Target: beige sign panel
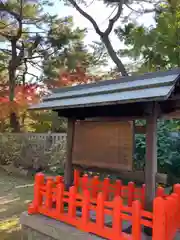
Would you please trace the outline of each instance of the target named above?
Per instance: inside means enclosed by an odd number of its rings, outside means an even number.
[[[73,164],[84,165],[83,166],[104,168],[114,170],[132,170],[132,166],[133,146],[133,122],[107,122],[85,121],[78,121],[75,126],[75,131],[73,147]]]

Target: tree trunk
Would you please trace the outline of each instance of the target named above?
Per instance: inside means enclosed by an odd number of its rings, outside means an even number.
[[[118,58],[117,54],[114,50],[109,38],[109,35],[112,31],[115,23],[120,17],[122,13],[124,1],[117,1],[117,9],[116,13],[113,18],[109,19],[109,23],[107,29],[103,32],[100,30],[95,20],[86,12],[79,6],[75,0],[68,0],[77,11],[93,25],[94,29],[96,32],[101,38],[101,40],[104,44],[107,50],[109,55],[117,67],[119,72],[121,72],[122,76],[128,76],[128,74],[123,64],[119,58]]]
[[[11,63],[9,66],[9,98],[10,102],[13,102],[14,100],[15,82],[15,70],[11,68]],[[15,112],[12,106],[10,113],[10,127],[11,127],[13,132],[20,132],[20,126],[19,121]]]
[[[9,74],[9,98],[10,102],[13,102],[14,100],[15,94],[15,90],[16,82],[15,84],[16,72],[16,60],[17,56],[16,49],[16,41],[12,41],[11,43],[12,51],[12,57],[10,61],[9,62],[8,70]],[[11,127],[13,132],[19,132],[20,130],[20,126],[19,121],[15,112],[13,108],[11,108],[10,115],[10,127]]]
[[[105,45],[109,55],[113,61],[116,65],[118,69],[119,72],[121,72],[122,76],[128,76],[128,74],[123,64],[119,58],[118,57],[116,52],[115,52],[111,43],[108,35],[104,34],[102,34],[101,39],[104,44]]]
[[[10,127],[12,128],[12,132],[20,132],[20,126],[19,121],[15,112],[12,111],[10,114]]]
[[[26,112],[23,112],[22,116],[21,117],[21,128],[24,130],[25,125],[24,127],[25,124],[25,121],[27,116]]]

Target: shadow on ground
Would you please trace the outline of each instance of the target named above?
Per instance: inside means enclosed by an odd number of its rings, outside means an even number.
[[[16,177],[9,175],[4,171],[0,169],[0,239],[3,240],[20,240],[21,238],[19,221],[19,217],[21,213],[27,209],[28,203],[32,200],[33,194],[33,180],[23,177],[25,178]]]

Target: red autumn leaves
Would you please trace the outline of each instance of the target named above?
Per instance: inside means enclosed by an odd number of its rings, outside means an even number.
[[[14,96],[14,100],[12,101],[9,100],[9,86],[4,84],[5,85],[0,85],[0,120],[4,120],[9,117],[10,113],[15,112],[18,116],[21,111],[25,111],[28,107],[30,105],[39,102],[42,94],[45,95],[46,93],[45,89],[51,89],[74,85],[87,83],[99,80],[99,78],[95,76],[93,76],[87,73],[85,68],[79,66],[73,71],[60,71],[59,76],[58,78],[53,80],[47,81],[45,82],[47,83],[42,86],[41,86],[37,84],[32,84],[18,85],[15,87]]]

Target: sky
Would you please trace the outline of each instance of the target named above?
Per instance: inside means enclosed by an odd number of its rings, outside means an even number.
[[[77,11],[72,7],[70,7],[64,6],[63,1],[58,0],[54,0],[54,6],[52,7],[45,7],[47,8],[43,9],[51,14],[56,14],[60,17],[71,16],[73,16],[74,22],[75,27],[86,28],[87,30],[87,34],[85,38],[85,44],[90,44],[94,41],[100,41],[100,39],[93,28],[92,24],[87,20]],[[106,29],[107,25],[108,25],[109,17],[112,14],[114,8],[106,7],[101,1],[93,0],[95,1],[89,0],[89,3],[93,3],[86,8],[85,9],[83,5],[79,5],[84,8],[83,9],[95,19],[98,25],[102,31]],[[137,14],[131,16],[132,19],[146,26],[150,26],[154,24],[153,15],[151,14],[145,14],[147,15],[142,17],[142,16],[137,18]],[[123,45],[118,39],[113,32],[110,36],[111,41],[115,49],[116,50],[124,47],[123,46]],[[108,66],[106,70],[110,69],[115,66],[111,59],[108,62]],[[124,9],[124,13],[127,17],[130,13],[128,9]],[[119,20],[115,25],[114,27],[118,26],[122,23]],[[125,63],[128,63],[129,59],[125,58],[127,59],[123,59]],[[145,8],[150,8],[152,7],[146,4]],[[28,69],[31,70],[29,71],[34,73],[35,69]],[[41,73],[35,72],[39,75]],[[135,8],[137,8],[136,5]]]

